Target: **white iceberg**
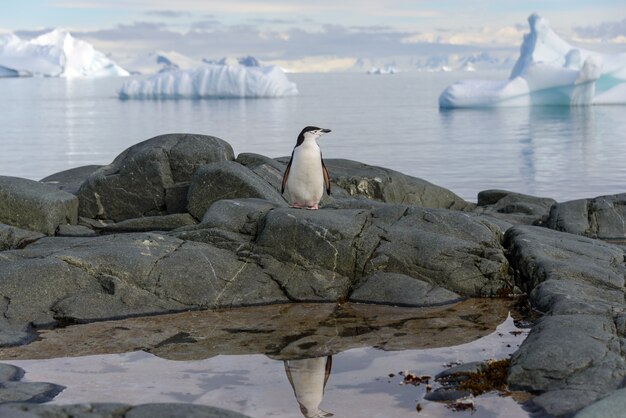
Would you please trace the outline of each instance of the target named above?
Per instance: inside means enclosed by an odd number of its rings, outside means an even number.
[[[246,67],[239,65],[206,65],[193,70],[180,71],[180,70],[159,73],[143,80],[130,80],[124,83],[119,92],[119,99],[193,99],[216,98],[252,98],[292,96],[298,94],[296,84],[288,80],[285,74],[280,68],[275,66],[255,67]]]
[[[128,72],[116,64],[87,42],[73,38],[70,33],[59,30],[54,30],[31,40],[26,41],[13,34],[0,36],[0,75],[26,76],[81,77],[128,76]]]
[[[612,55],[597,53],[572,46],[552,31],[546,20],[534,14],[529,17],[530,33],[526,34],[520,49],[520,55],[507,81],[477,80],[466,80],[457,82],[445,89],[439,97],[439,105],[443,108],[468,108],[510,106],[555,105],[571,106],[601,104],[626,104],[626,53]]]
[[[367,71],[367,74],[385,75],[388,74],[396,74],[398,71],[395,66],[387,66],[385,67],[374,67]]]

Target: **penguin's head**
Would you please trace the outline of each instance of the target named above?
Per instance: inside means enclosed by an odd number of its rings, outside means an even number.
[[[305,139],[311,139],[315,140],[323,134],[331,132],[330,129],[321,128],[313,126],[306,126],[301,132],[298,137],[297,144],[296,146],[301,144]]]

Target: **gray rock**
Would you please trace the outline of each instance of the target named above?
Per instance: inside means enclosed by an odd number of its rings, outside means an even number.
[[[209,308],[274,303],[289,301],[277,283],[252,260],[242,259],[228,251],[197,242],[188,242],[157,234],[126,234],[122,235],[108,235],[92,238],[45,238],[23,250],[6,251],[0,254],[0,302],[7,301],[1,311],[11,327],[26,326],[29,322],[36,326],[51,325],[58,321],[82,322],[148,314],[163,313],[195,308]],[[6,337],[2,328],[0,336]]]
[[[220,408],[199,405],[183,404],[148,404],[133,407],[126,415],[125,418],[167,418],[171,417],[192,418],[245,418],[247,416]]]
[[[25,402],[40,403],[49,401],[59,394],[66,387],[50,383],[28,382],[21,382],[10,381],[0,383],[0,404],[11,402]]]
[[[536,197],[503,190],[485,190],[478,193],[478,205],[474,212],[481,214],[486,215],[516,224],[542,225],[546,223],[551,207],[556,203],[555,199]]]
[[[591,235],[591,233],[588,216],[588,199],[580,199],[556,204],[551,210],[547,224],[549,228],[559,231],[567,232],[580,235]]]
[[[236,162],[248,168],[272,186],[275,190],[280,191],[282,184],[282,179],[286,166],[286,165],[276,160],[259,154],[247,153],[242,153],[237,156]]]
[[[74,195],[35,181],[13,177],[0,176],[0,222],[13,226],[43,233],[49,235],[53,235],[60,224],[77,224],[77,216],[78,200]]]
[[[10,404],[0,405],[0,418],[122,418],[127,411],[130,410],[131,406],[122,404],[96,404],[58,405],[23,403],[12,403]]]
[[[624,280],[624,252],[616,246],[581,236],[553,231],[546,228],[517,226],[507,231],[505,238],[505,245],[511,253],[510,259],[514,259],[514,263],[519,271],[519,280],[517,284],[526,292],[530,292],[540,283],[549,279],[573,281],[598,287],[609,291],[614,290],[623,292]]]
[[[192,216],[187,213],[177,213],[175,214],[160,216],[153,216],[130,219],[115,223],[106,224],[98,228],[100,230],[104,232],[137,232],[160,231],[168,231],[190,225],[196,225],[197,221]]]
[[[470,362],[451,367],[439,373],[435,377],[435,379],[442,380],[447,380],[459,376],[466,375],[470,373],[477,373],[482,371],[486,369],[488,365],[486,362],[480,362]]]
[[[98,219],[110,219],[116,222],[127,219],[178,212],[183,206],[176,198],[184,195],[184,189],[198,166],[208,163],[234,159],[232,148],[229,144],[218,138],[208,136],[187,134],[170,134],[155,137],[130,147],[117,157],[110,165],[100,168],[86,179],[78,193],[80,201],[79,213],[82,217]]]
[[[247,418],[247,416],[220,408],[202,405],[184,404],[179,403],[171,404],[147,404],[134,406],[125,404],[107,403],[97,403],[66,405],[44,405],[17,403],[13,404],[0,405],[0,418],[7,418],[171,418]]]
[[[597,240],[537,227],[518,226],[506,231],[505,244],[510,253],[511,264],[517,271],[517,285],[529,292],[531,305],[547,314],[533,326],[530,334],[512,358],[507,379],[510,388],[542,393],[531,401],[542,413],[557,416],[568,416],[619,387],[626,376],[626,361],[620,345],[619,315],[624,309],[624,279],[626,272],[624,253],[620,248]]]
[[[575,418],[619,418],[623,417],[626,410],[626,388],[624,388],[613,392],[599,401],[585,408],[576,414]]]
[[[0,251],[5,251],[5,250],[22,248],[31,243],[41,238],[45,237],[45,235],[38,232],[35,232],[19,228],[3,224],[0,224]]]
[[[0,363],[0,382],[15,381],[19,380],[23,377],[24,373],[23,369],[12,365]]]
[[[577,389],[558,389],[543,393],[533,398],[531,408],[537,412],[536,416],[561,417],[571,417],[573,413],[594,402],[598,397],[603,395],[593,391],[588,391]],[[596,418],[606,418],[601,416]]]
[[[494,294],[507,287],[512,287],[511,279],[508,275],[508,262],[504,256],[500,243],[503,234],[496,226],[486,221],[460,212],[428,209],[396,205],[384,205],[373,210],[349,209],[309,211],[280,207],[263,206],[249,202],[237,206],[235,202],[222,203],[208,211],[204,222],[198,228],[206,226],[204,230],[178,232],[178,237],[206,242],[258,258],[262,267],[280,281],[289,295],[298,301],[303,290],[311,291],[310,280],[323,280],[313,289],[347,289],[350,283],[380,271],[403,274],[466,295],[483,295]],[[292,266],[298,266],[311,277],[301,282],[288,274]]]
[[[92,229],[88,227],[81,225],[60,225],[56,233],[57,236],[68,237],[87,237],[96,236],[96,232]]]
[[[388,203],[414,205],[427,208],[442,208],[454,210],[471,210],[475,205],[464,200],[450,191],[419,178],[409,176],[387,168],[372,166],[355,161],[340,159],[324,159],[331,178],[332,197],[362,197]],[[289,161],[288,156],[277,159],[285,164]]]
[[[447,402],[454,401],[470,396],[471,392],[454,389],[443,388],[439,388],[435,390],[424,395],[424,399],[431,401],[440,402]]]
[[[26,344],[35,339],[36,337],[28,325],[22,322],[17,324],[10,323],[10,321],[3,315],[0,319],[0,347],[16,346]],[[0,311],[4,314],[7,310],[10,301],[5,297],[0,300]]]
[[[40,180],[40,182],[52,186],[69,193],[76,195],[81,185],[85,180],[89,176],[98,169],[102,167],[101,165],[89,165],[87,166],[83,166],[70,169],[50,175]]]
[[[602,196],[591,199],[582,199],[556,204],[552,209],[549,216],[548,227],[556,230],[603,239],[619,239],[624,240],[626,236],[626,193],[616,195]]]
[[[213,202],[224,199],[247,198],[258,198],[267,200],[278,205],[287,205],[282,197],[275,189],[249,169],[237,163],[226,161],[198,167],[192,179],[188,195],[188,211],[197,219],[202,219],[206,211]]]
[[[392,273],[377,272],[361,280],[348,299],[354,302],[379,303],[402,306],[413,306],[417,307],[441,305],[455,302],[461,300],[460,296],[446,289],[431,284],[402,274]]]

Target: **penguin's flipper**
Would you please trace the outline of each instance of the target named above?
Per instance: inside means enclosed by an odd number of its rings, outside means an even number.
[[[293,153],[292,151],[292,156],[285,170],[282,181],[281,190],[281,194],[284,194],[285,188],[288,178],[290,171],[291,166],[293,159]]]
[[[325,186],[327,194],[330,195],[331,191],[330,177],[329,174],[328,170],[322,158],[322,165],[324,181]]]

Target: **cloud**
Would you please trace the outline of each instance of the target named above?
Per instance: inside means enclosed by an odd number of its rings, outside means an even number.
[[[149,10],[144,13],[147,15],[156,16],[164,18],[170,18],[174,19],[184,17],[191,16],[190,12],[177,11],[171,10]]]
[[[477,41],[489,39],[489,33],[483,34],[481,39],[476,36],[463,38],[458,34],[447,34],[447,39],[443,39],[441,35],[419,34],[410,31],[398,30],[383,26],[358,26],[326,25],[316,30],[306,30],[299,27],[292,27],[284,29],[270,28],[250,24],[242,25],[224,25],[212,19],[192,23],[186,31],[174,30],[164,23],[154,22],[135,22],[131,24],[121,24],[111,29],[83,32],[75,35],[87,39],[106,52],[116,55],[144,48],[146,52],[158,50],[169,50],[176,51],[197,59],[230,56],[253,55],[262,60],[296,60],[314,56],[353,57],[371,57],[410,56],[417,57],[421,55],[473,52],[483,49],[463,44],[462,39]],[[495,36],[501,36],[500,32],[494,30]],[[485,46],[488,50],[494,46]],[[517,45],[521,37],[515,41]]]
[[[621,21],[615,22],[605,22],[592,26],[579,26],[574,28],[574,31],[580,38],[608,40],[626,37],[626,18]]]
[[[219,21],[215,19],[206,19],[200,21],[192,22],[190,26],[191,31],[192,30],[203,30],[212,29],[221,24],[220,23]]]

